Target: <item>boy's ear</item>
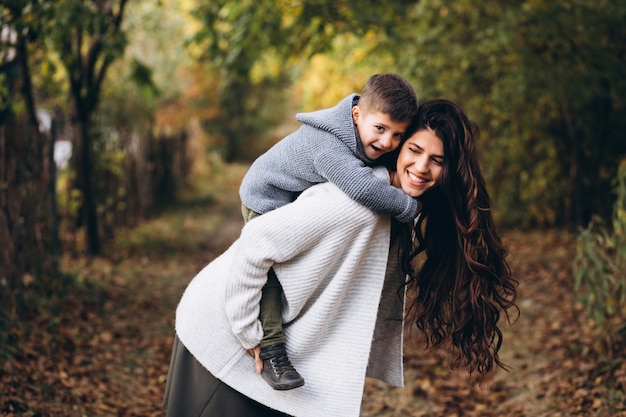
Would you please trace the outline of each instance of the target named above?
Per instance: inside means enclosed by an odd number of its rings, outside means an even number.
[[[352,107],[352,114],[353,122],[357,125],[361,114],[361,111],[358,105],[356,105]]]

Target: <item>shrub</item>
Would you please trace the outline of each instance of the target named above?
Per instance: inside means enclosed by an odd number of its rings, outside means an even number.
[[[600,217],[594,216],[587,228],[580,231],[577,238],[577,250],[573,266],[575,285],[575,290],[587,313],[587,317],[594,320],[596,326],[605,337],[607,353],[612,353],[613,342],[618,333],[626,330],[625,322],[626,314],[626,160],[621,162],[615,182],[615,189],[617,197],[613,214],[612,224],[608,226]]]

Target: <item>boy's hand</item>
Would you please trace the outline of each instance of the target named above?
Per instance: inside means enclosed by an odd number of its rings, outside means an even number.
[[[255,359],[256,367],[256,372],[261,375],[263,367],[263,362],[260,358],[260,353],[261,349],[259,344],[255,348],[251,349],[248,350],[248,353]]]

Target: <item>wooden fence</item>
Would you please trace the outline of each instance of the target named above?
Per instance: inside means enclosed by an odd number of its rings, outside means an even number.
[[[56,137],[55,127],[44,133],[17,120],[0,126],[0,311],[14,307],[15,296],[21,289],[34,285],[46,287],[54,286],[58,274],[57,257],[64,251],[81,252],[80,241],[77,237],[82,232],[78,216],[71,204],[73,191],[71,180],[63,183],[67,185],[57,196],[57,172],[53,154]],[[113,237],[120,228],[136,225],[138,221],[154,215],[163,205],[171,203],[175,198],[178,187],[184,183],[190,170],[191,162],[187,148],[187,134],[183,132],[170,135],[154,135],[149,132],[130,132],[121,135],[114,148],[99,152],[95,169],[99,225],[99,234],[105,240]]]

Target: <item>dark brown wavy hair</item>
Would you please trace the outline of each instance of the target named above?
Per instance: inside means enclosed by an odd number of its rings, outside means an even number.
[[[432,189],[421,198],[422,210],[411,237],[404,233],[402,246],[414,248],[404,252],[402,259],[403,269],[409,276],[407,284],[412,297],[407,309],[407,321],[414,324],[425,335],[427,347],[451,346],[456,355],[451,368],[466,367],[471,377],[476,372],[481,379],[497,366],[507,369],[497,356],[502,343],[502,333],[497,324],[503,314],[510,323],[509,309],[517,310],[517,283],[506,260],[507,252],[497,232],[491,209],[491,203],[475,150],[475,141],[479,129],[465,114],[459,106],[449,100],[437,99],[427,101],[420,105],[416,119],[416,130],[430,129],[442,140],[444,148],[444,161],[438,187]],[[415,258],[421,259],[425,258],[419,267],[415,266]],[[408,227],[398,227],[407,231]]]

